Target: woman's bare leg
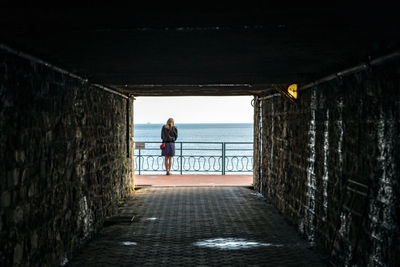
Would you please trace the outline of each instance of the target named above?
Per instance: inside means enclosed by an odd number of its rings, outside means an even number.
[[[169,160],[168,165],[169,163],[168,168],[169,166],[168,171],[169,172],[170,172],[172,167],[173,159],[172,155],[171,157],[170,155]]]
[[[168,158],[170,157],[166,156],[164,158],[165,169],[167,173],[168,171]]]

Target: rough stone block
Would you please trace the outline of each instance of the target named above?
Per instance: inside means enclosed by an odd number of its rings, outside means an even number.
[[[35,183],[33,183],[29,186],[28,193],[28,197],[32,197],[36,195],[37,191],[37,187]]]
[[[13,222],[16,224],[18,224],[22,222],[24,217],[24,213],[22,208],[19,206],[18,206],[14,209],[13,214]]]
[[[14,247],[14,254],[13,261],[15,265],[18,265],[23,263],[23,244],[19,243]]]
[[[4,191],[3,193],[2,191],[1,198],[1,207],[6,208],[10,206],[11,202],[11,193],[8,191]]]

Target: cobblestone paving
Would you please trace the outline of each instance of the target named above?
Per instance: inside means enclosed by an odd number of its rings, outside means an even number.
[[[300,237],[295,228],[289,225],[274,207],[252,190],[244,187],[172,187],[167,188],[147,188],[137,191],[134,198],[121,207],[121,213],[102,230],[93,241],[89,243],[74,256],[67,266],[191,266],[326,266],[321,259],[320,255],[305,241]]]

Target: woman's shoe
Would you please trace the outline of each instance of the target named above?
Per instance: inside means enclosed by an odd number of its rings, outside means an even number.
[[[166,175],[170,175],[169,171],[168,173],[167,171]]]

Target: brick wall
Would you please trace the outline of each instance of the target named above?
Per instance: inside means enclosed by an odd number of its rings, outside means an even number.
[[[91,237],[102,224],[106,217],[111,215],[116,211],[119,202],[131,193],[133,184],[132,159],[132,151],[128,154],[128,142],[133,139],[132,112],[132,100],[110,93],[79,79],[8,51],[0,49],[0,145],[1,149],[0,162],[0,266],[51,266],[65,263],[70,253]]]
[[[255,183],[258,190],[279,208],[282,213],[312,242],[325,251],[334,265],[382,266],[393,266],[400,261],[400,175],[399,167],[400,156],[400,62],[397,61],[328,82],[302,92],[299,103],[293,104],[281,97],[274,97],[255,104],[255,114],[262,114],[262,127],[255,126],[257,132],[262,130],[262,139],[256,141],[255,156],[262,150],[262,158],[254,165],[261,164],[261,168],[254,171]]]

